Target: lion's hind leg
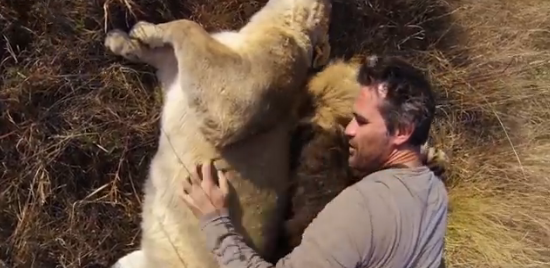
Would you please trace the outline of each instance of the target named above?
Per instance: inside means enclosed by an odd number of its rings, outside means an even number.
[[[136,250],[121,258],[113,265],[109,268],[146,268],[145,256],[142,250]]]

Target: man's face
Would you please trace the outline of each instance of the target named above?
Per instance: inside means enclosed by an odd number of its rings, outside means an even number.
[[[373,172],[381,168],[388,158],[392,150],[392,136],[388,134],[388,129],[380,111],[380,107],[386,94],[383,87],[379,85],[374,85],[369,88],[363,86],[354,104],[354,117],[347,126],[345,132],[349,140],[349,165],[353,168],[365,172]]]

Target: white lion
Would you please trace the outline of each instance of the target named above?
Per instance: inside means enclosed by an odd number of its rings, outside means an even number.
[[[238,31],[207,32],[196,23],[188,20],[177,20],[160,24],[138,22],[128,34],[116,29],[108,33],[104,44],[110,51],[128,59],[147,63],[157,68],[157,76],[164,90],[159,147],[152,161],[144,189],[141,248],[127,255],[116,264],[120,267],[163,267],[210,268],[219,266],[207,250],[196,219],[180,197],[188,173],[186,169],[209,159],[218,159],[215,165],[235,173],[233,184],[238,196],[231,205],[230,212],[238,228],[264,258],[273,251],[282,219],[281,201],[285,200],[289,174],[289,138],[296,106],[303,94],[309,68],[325,65],[329,59],[328,28],[331,6],[330,0],[271,0]],[[318,57],[312,58],[316,49]]]

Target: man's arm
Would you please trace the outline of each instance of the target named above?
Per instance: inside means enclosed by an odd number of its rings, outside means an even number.
[[[355,268],[364,261],[364,257],[370,249],[371,233],[370,214],[362,196],[354,185],[341,193],[326,206],[312,222],[304,232],[302,242],[288,255],[283,258],[275,265],[269,263],[262,259],[253,249],[246,245],[242,236],[237,233],[227,213],[223,212],[216,214],[205,215],[201,220],[202,230],[206,236],[208,249],[212,251],[222,267],[233,268],[246,268],[250,267],[259,268],[302,268],[306,267],[325,268],[339,267],[344,268]]]

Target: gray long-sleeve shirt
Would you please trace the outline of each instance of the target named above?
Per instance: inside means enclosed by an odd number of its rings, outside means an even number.
[[[275,265],[266,262],[245,243],[241,235],[236,232],[227,213],[208,215],[201,219],[203,231],[207,239],[207,245],[216,257],[221,267],[236,268],[310,268],[358,268],[395,267],[406,268],[410,267],[437,268],[442,260],[447,222],[448,197],[443,183],[425,166],[414,168],[392,168],[373,173],[343,191],[321,211],[304,232],[302,243]]]

